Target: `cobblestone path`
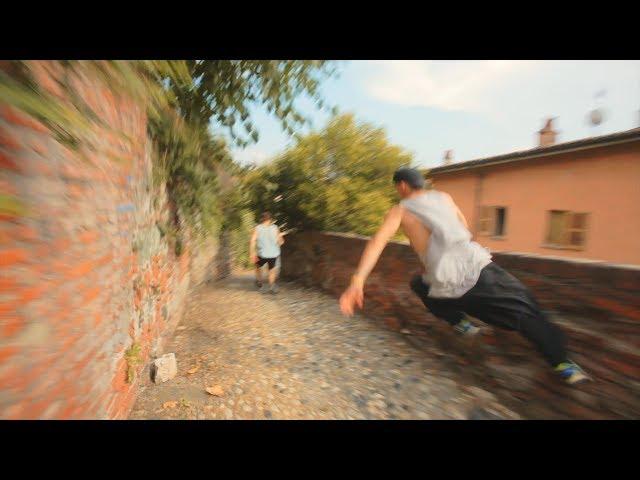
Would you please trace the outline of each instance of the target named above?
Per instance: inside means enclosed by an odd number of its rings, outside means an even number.
[[[405,335],[390,330],[382,323],[360,316],[345,318],[340,314],[336,300],[318,291],[306,289],[292,283],[283,283],[276,295],[256,291],[251,274],[240,273],[226,280],[198,288],[190,297],[184,318],[163,352],[175,352],[178,364],[178,376],[164,384],[154,385],[145,370],[140,393],[129,419],[464,419],[519,418],[485,390],[457,383],[455,376],[438,357],[413,346]],[[217,395],[206,393],[211,386],[218,390]]]

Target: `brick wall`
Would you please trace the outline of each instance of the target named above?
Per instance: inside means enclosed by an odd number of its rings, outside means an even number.
[[[417,338],[427,354],[435,354],[471,382],[491,391],[527,418],[552,418],[611,419],[640,418],[640,298],[637,294],[640,286],[640,268],[507,253],[494,254],[494,260],[519,278],[533,290],[543,307],[551,313],[551,318],[567,332],[571,356],[594,376],[595,382],[579,387],[567,387],[556,378],[533,347],[516,333],[485,327],[479,339],[471,343],[458,337],[445,322],[433,318],[407,285],[411,277],[423,269],[408,244],[389,243],[366,284],[364,313],[369,317],[383,321],[392,329],[408,328],[413,334],[409,338]],[[305,232],[289,235],[283,249],[283,277],[310,286],[319,287],[336,296],[343,293],[356,266],[368,238],[354,235]]]
[[[6,105],[0,105],[0,250],[0,419],[40,419],[125,418],[135,399],[137,379],[128,383],[125,353],[135,342],[141,349],[140,362],[134,369],[139,373],[149,358],[161,352],[163,338],[175,327],[183,312],[188,286],[208,280],[215,272],[216,240],[195,242],[184,227],[184,252],[178,257],[159,227],[174,219],[165,191],[151,186],[151,146],[147,136],[144,108],[91,78],[74,78],[74,91],[86,101],[102,123],[92,123],[90,142],[71,149],[56,141],[41,123]],[[56,84],[57,62],[32,62],[40,86],[53,92],[62,102],[69,101]]]

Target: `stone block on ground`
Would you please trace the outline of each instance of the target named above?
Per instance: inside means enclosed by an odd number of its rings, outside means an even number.
[[[175,377],[177,373],[177,363],[174,352],[164,355],[153,362],[151,366],[151,377],[155,384],[163,383]]]

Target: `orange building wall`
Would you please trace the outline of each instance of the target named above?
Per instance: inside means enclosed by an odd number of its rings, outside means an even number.
[[[526,160],[522,163],[483,168],[481,206],[507,206],[506,237],[500,240],[480,235],[475,240],[494,251],[510,251],[607,261],[617,263],[640,264],[640,141],[628,144],[557,155],[544,159]],[[589,222],[584,248],[580,251],[544,247],[549,210],[569,210],[589,213]],[[475,221],[474,198],[480,170],[437,175],[433,177],[435,188],[450,193],[470,223]]]

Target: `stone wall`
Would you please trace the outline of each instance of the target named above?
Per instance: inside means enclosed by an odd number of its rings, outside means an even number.
[[[46,127],[21,111],[0,104],[0,358],[0,419],[125,419],[134,402],[140,371],[150,358],[161,352],[163,340],[180,321],[189,287],[212,278],[216,271],[217,240],[195,242],[178,217],[178,227],[183,233],[184,247],[178,256],[165,228],[177,219],[164,190],[151,186],[151,150],[144,108],[93,78],[74,78],[74,90],[91,108],[100,121],[92,123],[91,144],[68,147],[58,142]],[[50,91],[62,102],[70,102],[55,82],[61,71],[56,62],[31,62],[40,86]],[[139,347],[140,353],[126,357]]]
[[[469,381],[491,391],[527,418],[554,418],[609,419],[640,418],[640,298],[637,294],[640,286],[640,268],[510,253],[495,253],[494,260],[528,285],[551,316],[568,334],[571,357],[583,366],[596,379],[592,383],[577,387],[568,387],[558,380],[531,345],[517,334],[485,326],[479,339],[469,342],[460,339],[446,323],[433,317],[409,288],[409,281],[414,274],[421,273],[422,268],[411,248],[403,243],[389,243],[365,287],[365,315],[383,321],[392,329],[408,329],[425,349],[451,357],[450,366],[469,376]],[[323,289],[336,297],[346,288],[368,238],[355,235],[304,232],[289,235],[283,249],[282,273],[285,278]]]

